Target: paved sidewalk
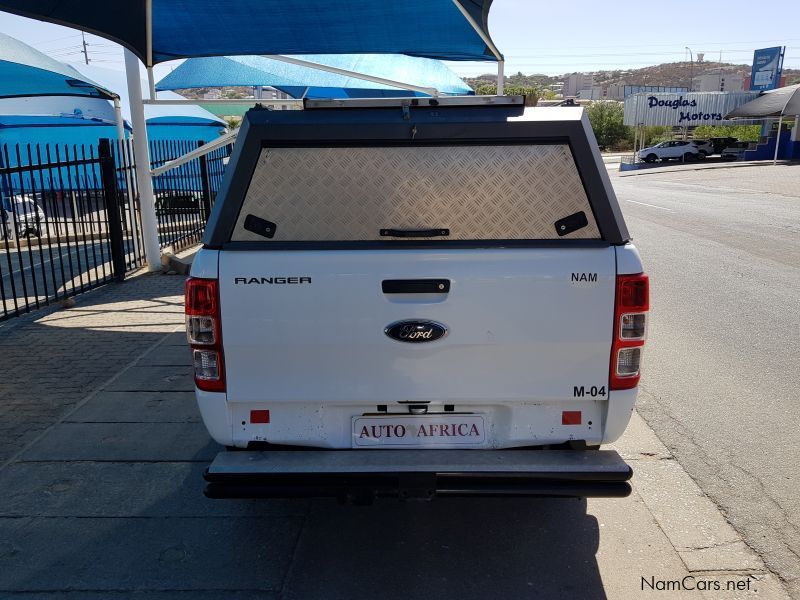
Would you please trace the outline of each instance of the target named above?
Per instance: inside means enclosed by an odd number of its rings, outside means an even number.
[[[644,596],[685,598],[786,598],[785,591],[637,415],[618,448],[635,468],[634,495],[623,500],[527,499],[452,499],[428,503],[380,501],[369,507],[340,506],[331,501],[210,501],[202,496],[202,471],[220,448],[210,440],[195,408],[188,353],[182,331],[181,278],[149,274],[80,298],[78,306],[0,330],[15,382],[3,388],[2,428],[16,435],[2,446],[6,461],[0,465],[0,599],[198,598],[329,599],[638,598]]]
[[[97,291],[76,298],[76,306],[70,309],[28,315],[0,324],[0,350],[3,358],[4,372],[0,389],[0,461],[1,465],[94,390],[162,338],[166,332],[174,331],[183,318],[183,278],[143,275],[121,284],[111,284]]]

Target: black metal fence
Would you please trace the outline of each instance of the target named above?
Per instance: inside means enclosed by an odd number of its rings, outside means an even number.
[[[217,149],[199,158],[186,163],[153,179],[153,183],[159,229],[159,240],[162,249],[169,247],[177,252],[200,241],[204,232],[205,225],[215,200],[232,147],[228,145]],[[150,142],[150,155],[152,168],[156,168],[202,146],[203,142],[158,140]]]
[[[135,174],[135,159],[129,142],[101,140],[98,146],[70,146],[30,145],[0,146],[0,321],[19,315],[82,293],[113,280],[123,280],[127,272],[144,264],[139,198]],[[178,251],[200,241],[208,215],[215,199],[231,147],[226,146],[154,179],[160,246]],[[197,147],[197,142],[151,142],[151,167],[159,166]]]

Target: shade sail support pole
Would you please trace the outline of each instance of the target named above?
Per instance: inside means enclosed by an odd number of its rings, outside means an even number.
[[[157,100],[155,85],[153,69],[152,67],[148,67],[147,70],[148,83],[149,93],[149,100]]]
[[[139,69],[139,59],[125,47],[124,54],[132,123],[134,132],[133,139],[135,162],[135,173],[139,193],[141,221],[145,258],[150,271],[160,270],[160,250],[157,219],[155,209],[155,201],[150,170],[150,162],[147,133]]]
[[[388,86],[417,92],[433,96],[439,96],[439,91],[435,88],[415,85],[369,75],[313,62],[282,55],[267,55],[267,58],[299,66],[328,72]]]
[[[499,59],[498,64],[497,78],[496,95],[500,96],[504,95],[504,61]]]
[[[486,34],[483,29],[479,26],[466,9],[462,5],[459,0],[452,0],[454,4],[486,45],[498,61],[503,61],[504,59],[502,55],[492,41]]]
[[[145,11],[146,43],[146,67],[149,69],[153,67],[153,51],[152,44],[153,46],[152,25],[153,20],[152,13],[152,0],[145,0]]]
[[[778,154],[781,135],[782,121],[783,115],[781,114],[779,119],[776,138],[776,145],[774,155],[773,164],[776,165],[777,163]]]

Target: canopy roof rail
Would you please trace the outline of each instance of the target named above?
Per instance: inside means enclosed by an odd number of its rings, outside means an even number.
[[[433,106],[461,106],[484,105],[524,105],[525,96],[502,96],[488,95],[484,96],[472,95],[470,96],[417,97],[413,98],[358,98],[336,99],[304,99],[304,109],[325,108],[354,108],[418,106],[422,107]]]
[[[234,143],[240,131],[237,129],[206,143],[195,150],[189,152],[173,160],[169,161],[158,167],[151,170],[151,174],[153,177],[161,175],[186,163],[208,154],[221,147]]]
[[[341,75],[392,87],[417,92],[434,96],[439,96],[439,90],[432,87],[418,86],[380,77],[357,72],[319,63],[282,55],[267,55],[267,58],[286,63]]]

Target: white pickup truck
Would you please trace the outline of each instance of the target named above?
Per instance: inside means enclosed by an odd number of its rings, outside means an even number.
[[[627,230],[587,118],[581,108],[525,108],[520,97],[474,97],[328,101],[306,101],[304,111],[251,110],[246,116],[199,252],[186,285],[186,321],[200,411],[212,438],[229,449],[219,454],[205,474],[209,497],[335,496],[341,498],[482,495],[627,496],[631,469],[614,451],[598,449],[622,435],[634,407],[649,307],[648,281]]]

